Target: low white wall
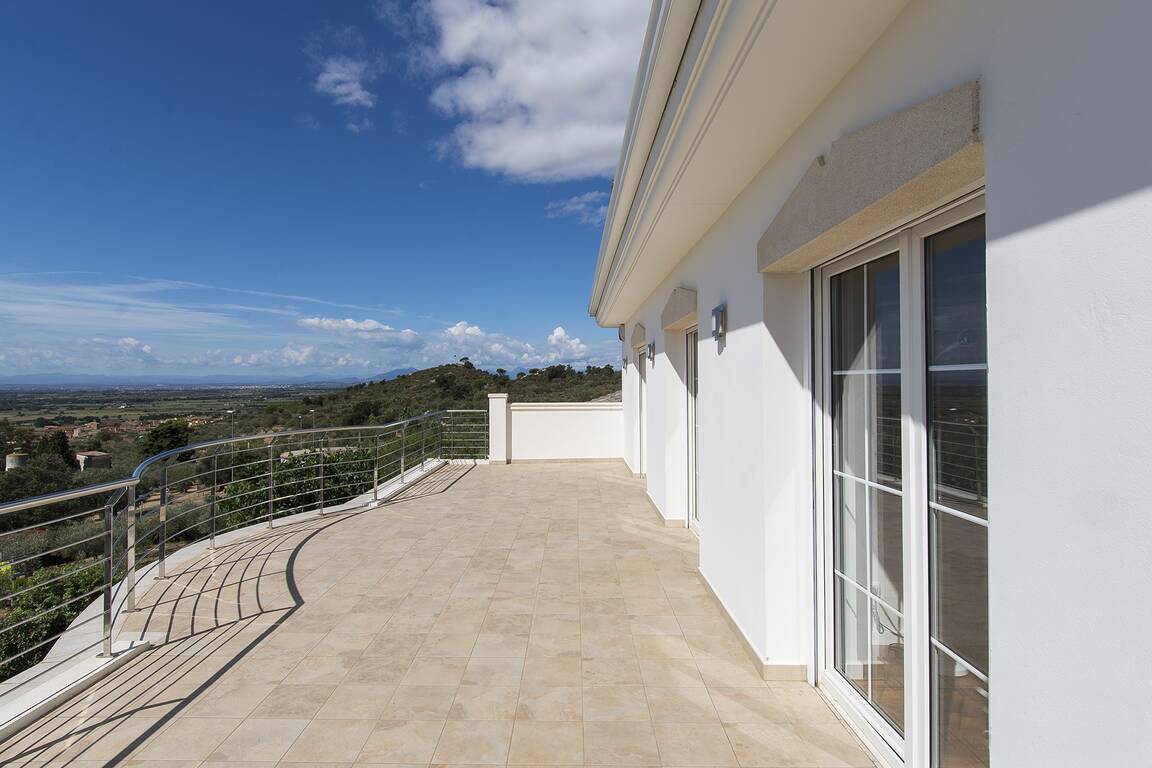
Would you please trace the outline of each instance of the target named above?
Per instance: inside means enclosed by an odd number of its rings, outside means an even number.
[[[509,457],[511,461],[582,459],[619,459],[623,457],[623,403],[591,402],[587,403],[516,403],[508,406],[508,431],[510,447]]]

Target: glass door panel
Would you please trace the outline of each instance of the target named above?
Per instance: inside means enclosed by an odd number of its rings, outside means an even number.
[[[985,254],[984,216],[980,216],[924,239],[926,281],[928,484],[931,675],[934,764],[944,768],[988,765],[988,707],[989,691],[987,549],[988,526],[987,467],[987,388]]]
[[[833,638],[835,668],[901,733],[903,725],[903,525],[902,496],[899,254],[893,253],[832,276],[829,281],[831,349],[832,513],[834,617]]]

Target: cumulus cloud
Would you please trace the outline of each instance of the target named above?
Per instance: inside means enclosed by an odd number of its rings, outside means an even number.
[[[357,320],[346,318],[309,317],[298,319],[297,324],[301,327],[331,332],[390,347],[411,347],[420,345],[421,338],[419,333],[411,329],[397,329],[373,319]]]
[[[617,162],[648,12],[647,3],[612,0],[500,0],[424,0],[419,7],[422,27],[430,28],[432,41],[418,48],[418,60],[438,81],[430,98],[434,106],[459,122],[442,146],[465,165],[525,181],[551,181],[611,175]]]
[[[235,355],[232,361],[234,365],[246,367],[296,367],[313,365],[316,361],[316,350],[314,346],[289,343],[282,348]]]
[[[603,223],[606,215],[609,196],[608,192],[598,191],[592,191],[563,200],[551,202],[544,208],[547,218],[575,217],[581,224],[594,225],[599,225]]]

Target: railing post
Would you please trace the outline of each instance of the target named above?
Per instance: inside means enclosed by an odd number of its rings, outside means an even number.
[[[379,432],[374,434],[373,457],[373,498],[375,503],[379,503]]]
[[[400,434],[401,444],[400,449],[400,484],[403,485],[404,483],[406,471],[406,425],[401,427]]]
[[[112,657],[112,585],[113,537],[113,501],[105,505],[104,516],[103,546],[104,552],[104,571],[102,605],[102,630],[103,634],[102,655],[106,657]]]
[[[210,542],[209,549],[215,549],[216,522],[217,502],[217,488],[218,450],[213,453],[212,470],[212,482],[210,498]]]
[[[166,523],[168,498],[167,465],[163,465],[161,471],[160,506],[159,514],[158,579],[166,579]]]
[[[268,496],[267,500],[268,520],[268,528],[273,528],[274,504],[274,442],[270,442],[268,448]]]
[[[421,424],[421,471],[424,471],[427,454],[426,442],[428,425],[427,421],[423,421]]]
[[[318,452],[319,456],[318,466],[319,468],[319,511],[322,516],[324,513],[324,499],[325,495],[324,490],[324,441],[322,438],[319,442]]]
[[[126,597],[126,612],[136,611],[136,486],[131,486],[126,490],[128,498],[126,512],[127,521],[126,542],[126,573],[125,577]]]

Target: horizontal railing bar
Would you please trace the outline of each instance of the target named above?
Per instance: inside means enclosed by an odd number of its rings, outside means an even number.
[[[71,629],[81,626],[95,620],[99,620],[103,617],[99,614],[90,617],[82,621],[72,624],[63,631],[44,640],[18,653],[4,659],[0,661],[0,665],[4,665],[28,653],[49,643],[53,643]]]
[[[90,598],[103,591],[103,584],[83,594],[74,596],[68,600],[55,605],[41,612],[17,622],[0,628],[0,635],[4,634],[42,617],[72,603],[83,599]]]
[[[19,528],[2,531],[0,531],[0,537],[26,532],[43,528],[48,525],[103,513],[105,507],[102,505],[93,509],[33,524]]]
[[[71,570],[54,577],[11,593],[0,595],[0,601],[7,600],[11,600],[21,595],[47,585],[73,576],[91,568],[103,566],[103,557],[101,559],[84,566]]]
[[[19,559],[7,562],[6,565],[12,567],[33,560],[86,543],[102,538],[105,534],[102,532],[91,537],[68,543],[64,545]]]

